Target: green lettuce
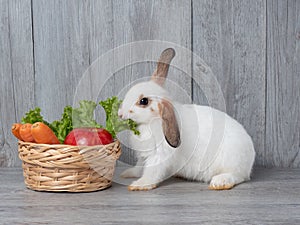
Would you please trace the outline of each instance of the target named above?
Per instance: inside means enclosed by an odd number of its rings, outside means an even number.
[[[86,100],[83,100],[79,102],[80,107],[79,108],[75,108],[74,107],[72,116],[73,128],[86,127],[99,128],[103,127],[102,126],[98,124],[94,118],[94,112],[97,106],[97,105],[95,102]]]
[[[106,130],[107,130],[111,133],[114,138],[116,138],[116,134],[124,130],[130,130],[134,132],[134,134],[139,135],[140,133],[137,129],[137,123],[130,119],[125,120],[121,120],[118,115],[118,109],[122,101],[120,100],[115,96],[111,97],[113,98],[108,98],[108,99],[104,101],[100,101],[99,103],[104,109],[106,113]]]
[[[66,106],[60,120],[56,120],[51,123],[44,120],[41,114],[41,109],[37,107],[33,109],[26,113],[25,117],[22,118],[22,123],[28,123],[32,124],[36,122],[42,122],[49,126],[55,134],[61,143],[63,143],[67,135],[75,128],[85,127],[98,128],[102,128],[102,126],[95,121],[94,116],[94,112],[97,106],[96,102],[85,100],[79,102],[79,108],[73,108],[70,106]],[[104,109],[106,113],[106,125],[105,129],[109,131],[115,139],[117,133],[127,129],[131,130],[138,135],[137,125],[134,121],[130,120],[121,120],[118,116],[118,108],[122,101],[115,96],[99,103]]]
[[[56,135],[60,142],[61,143],[63,143],[65,139],[66,136],[73,130],[72,119],[72,112],[73,110],[71,106],[66,106],[62,115],[62,118],[59,120],[53,121],[50,126],[50,127]]]
[[[31,109],[30,111],[26,113],[24,117],[21,119],[21,123],[23,124],[28,123],[32,124],[38,122],[42,122],[48,125],[50,124],[42,118],[44,117],[41,114],[41,109],[38,107],[34,108],[36,109]]]
[[[87,127],[98,128],[103,127],[95,121],[94,116],[94,112],[97,105],[94,101],[83,100],[79,102],[79,107],[77,108],[72,108],[71,106],[67,106],[64,108],[64,112],[61,119],[52,123],[51,124],[52,127],[54,132],[58,138],[61,143],[63,143],[66,137],[74,128]]]

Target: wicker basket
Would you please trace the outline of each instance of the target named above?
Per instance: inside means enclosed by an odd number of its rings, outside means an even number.
[[[112,179],[115,167],[115,163],[121,153],[119,140],[107,145],[89,146],[52,145],[31,143],[19,141],[18,145],[19,157],[23,163],[22,165],[25,183],[28,188],[39,191],[64,192],[88,192],[105,189],[111,186]]]

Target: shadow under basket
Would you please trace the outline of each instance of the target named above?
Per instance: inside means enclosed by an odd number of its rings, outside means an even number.
[[[41,191],[60,192],[88,192],[100,190],[110,187],[112,182],[116,161],[119,157],[121,153],[120,142],[118,140],[107,145],[87,146],[53,145],[32,143],[19,141],[18,145],[19,157],[22,161],[24,180],[27,187],[33,190]]]

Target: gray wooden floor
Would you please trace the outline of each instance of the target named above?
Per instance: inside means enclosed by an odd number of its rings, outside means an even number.
[[[36,192],[25,188],[21,170],[14,168],[0,168],[0,224],[130,224],[258,224],[300,224],[300,169],[255,169],[253,178],[250,182],[242,184],[229,191],[212,191],[207,189],[207,185],[202,183],[189,182],[173,178],[165,182],[157,189],[146,192],[129,192],[125,186],[114,183],[112,187],[104,191],[76,194]]]

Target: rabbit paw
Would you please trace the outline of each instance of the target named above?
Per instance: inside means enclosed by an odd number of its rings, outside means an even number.
[[[145,191],[153,189],[157,187],[157,184],[152,184],[148,182],[144,182],[146,181],[140,179],[140,180],[135,181],[130,185],[128,186],[128,190],[131,191]]]
[[[234,176],[228,173],[223,173],[225,174],[220,174],[213,177],[210,183],[209,188],[209,189],[214,190],[228,190],[234,187],[235,183],[235,179]]]
[[[120,174],[120,177],[125,178],[137,178],[141,176],[140,169],[135,167],[133,167],[128,169],[127,169]]]

